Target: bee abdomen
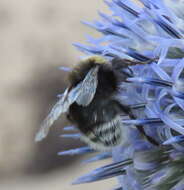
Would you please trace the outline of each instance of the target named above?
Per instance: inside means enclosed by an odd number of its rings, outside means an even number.
[[[120,144],[122,140],[122,129],[121,131],[122,124],[120,118],[120,116],[116,116],[116,117],[109,121],[99,125],[100,124],[97,124],[93,126],[93,130],[90,131],[82,137],[82,140],[89,144],[92,148],[100,150],[104,149],[108,149],[112,147],[116,146]]]

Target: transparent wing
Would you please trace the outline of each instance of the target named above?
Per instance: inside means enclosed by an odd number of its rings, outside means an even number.
[[[54,106],[51,110],[49,114],[42,123],[40,129],[36,135],[35,140],[36,141],[40,141],[47,136],[48,133],[50,128],[54,122],[56,120],[57,120],[60,115],[68,111],[70,105],[76,101],[79,105],[84,105],[84,106],[89,104],[93,98],[96,91],[97,83],[97,77],[98,67],[95,67],[89,71],[84,80],[78,84],[75,88],[72,88],[69,92],[69,89],[67,88],[64,93],[62,97],[59,100]]]
[[[58,119],[59,116],[63,113],[67,112],[67,111],[69,107],[76,99],[79,93],[79,90],[81,86],[81,84],[78,84],[76,88],[72,89],[69,93],[69,89],[67,88],[64,93],[62,97],[59,100],[54,106],[51,110],[49,114],[42,123],[40,129],[36,135],[35,140],[36,141],[40,141],[47,136],[48,133],[51,126],[54,122],[54,121]]]
[[[98,73],[99,67],[97,66],[93,68],[88,72],[88,73],[82,83],[82,88],[81,86],[80,94],[77,98],[76,100],[77,104],[84,106],[85,106],[89,105],[92,100],[93,99],[96,92],[96,90],[98,83]]]

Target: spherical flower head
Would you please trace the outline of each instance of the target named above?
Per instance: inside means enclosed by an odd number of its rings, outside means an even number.
[[[97,169],[88,174],[77,179],[74,184],[89,182],[105,179],[117,176],[119,183],[119,189],[134,190],[180,190],[184,189],[184,92],[184,15],[183,11],[184,7],[184,2],[179,0],[141,0],[138,2],[127,0],[104,1],[113,13],[109,15],[99,12],[101,19],[92,23],[84,22],[84,23],[102,33],[102,36],[96,39],[90,36],[87,37],[88,45],[78,44],[74,44],[78,49],[89,55],[97,54],[105,57],[110,60],[116,57],[131,59],[144,62],[148,61],[152,59],[152,63],[143,65],[132,66],[133,77],[128,78],[129,83],[124,84],[124,89],[122,93],[122,100],[128,104],[137,105],[143,105],[133,111],[137,119],[121,121],[127,126],[123,130],[129,136],[122,145],[114,148],[110,151],[100,153],[96,156],[86,161],[86,163],[112,157],[113,163]],[[146,134],[155,139],[159,143],[159,147],[154,145],[142,137],[134,125],[143,125]],[[59,154],[79,154],[95,151],[88,147],[83,147],[78,149],[66,151]],[[80,138],[80,134],[69,134],[64,137]],[[74,129],[69,127],[64,130]]]

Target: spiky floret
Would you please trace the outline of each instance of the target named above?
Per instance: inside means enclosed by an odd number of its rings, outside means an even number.
[[[158,58],[158,61],[148,65],[135,66],[131,68],[134,76],[127,80],[131,83],[126,84],[122,84],[122,101],[130,105],[144,105],[138,110],[134,112],[136,119],[123,121],[127,125],[126,132],[128,137],[126,142],[122,145],[113,149],[108,155],[112,155],[114,163],[95,170],[89,174],[78,179],[75,183],[80,183],[106,179],[111,177],[118,176],[120,186],[124,189],[131,190],[180,190],[184,189],[184,143],[184,48],[184,29],[184,17],[183,10],[184,6],[183,1],[165,0],[140,0],[139,4],[129,0],[114,0],[105,2],[112,12],[112,15],[107,15],[100,12],[101,20],[92,23],[86,22],[84,23],[102,33],[102,37],[96,39],[89,36],[87,39],[90,45],[75,44],[76,47],[88,55],[100,55],[109,60],[116,56],[122,58],[135,59],[139,61],[145,61],[149,58]],[[137,124],[144,125],[145,130],[148,135],[153,137],[161,144],[157,149],[148,142],[140,137],[139,131],[131,126]],[[96,158],[110,158],[100,154]],[[89,150],[84,151],[89,152]]]

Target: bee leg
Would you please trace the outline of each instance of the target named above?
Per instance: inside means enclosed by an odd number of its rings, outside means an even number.
[[[132,61],[135,62],[132,64],[137,65],[152,64],[150,63],[154,62],[158,61],[158,58],[151,58],[146,61],[134,61],[136,62]]]
[[[133,73],[132,69],[128,67],[130,65],[125,64],[124,60],[117,57],[113,59],[111,63],[112,63],[112,66],[113,70],[114,70],[120,74],[122,74],[124,76],[129,77],[133,77]]]
[[[138,61],[134,60],[124,59],[118,57],[114,57],[116,58],[112,59],[112,65],[115,70],[117,69],[117,70],[121,69],[126,68],[129,66],[140,65],[151,64],[153,62],[158,60],[158,58],[151,58],[146,61]]]
[[[129,67],[137,65],[143,65],[150,64],[155,61],[159,59],[157,58],[149,59],[146,61],[139,61],[126,59],[122,59],[118,57],[116,57],[111,61],[113,70],[115,70],[120,77],[122,79],[126,81],[126,82],[130,82],[125,80],[130,77],[134,77],[134,74],[131,68]]]
[[[152,144],[156,146],[159,146],[159,143],[154,139],[150,136],[146,134],[146,133],[143,126],[141,125],[136,125],[137,130]],[[131,119],[136,119],[136,118],[132,112],[131,108],[130,107],[125,105],[121,105],[121,107],[122,111],[126,113]]]
[[[141,125],[136,125],[136,127],[141,134],[152,144],[156,146],[159,146],[159,144],[155,139],[148,135],[146,133],[143,126]],[[129,110],[129,115],[132,119],[136,119],[131,110],[130,108]]]
[[[145,108],[145,107],[147,103],[146,102],[142,102],[142,103],[133,104],[129,105],[131,109],[136,109]]]
[[[154,139],[150,136],[146,134],[145,130],[144,130],[143,126],[139,125],[136,125],[136,127],[141,134],[143,134],[144,138],[145,136],[147,140],[152,144],[156,146],[159,146],[159,143]]]

